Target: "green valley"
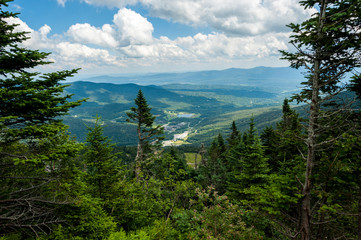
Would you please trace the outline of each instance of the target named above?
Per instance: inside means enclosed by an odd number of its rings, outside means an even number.
[[[172,145],[209,143],[214,136],[221,132],[228,133],[231,122],[235,121],[243,131],[248,127],[250,117],[255,117],[256,126],[260,129],[277,121],[281,115],[281,105],[284,98],[290,95],[264,91],[257,87],[230,85],[206,85],[174,84],[158,86],[153,85],[143,86],[132,84],[122,84],[98,83],[81,81],[73,83],[66,89],[67,93],[74,94],[74,99],[88,99],[81,106],[70,111],[69,115],[65,117],[65,123],[70,126],[70,131],[82,142],[85,138],[87,125],[94,120],[97,115],[102,118],[105,134],[121,145],[137,145],[136,131],[131,130],[135,127],[126,123],[126,112],[134,105],[133,100],[138,90],[142,89],[152,109],[152,113],[156,116],[157,124],[165,126],[166,145]]]

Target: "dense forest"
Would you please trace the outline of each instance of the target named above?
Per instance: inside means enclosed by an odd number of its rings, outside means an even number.
[[[183,148],[162,148],[163,128],[157,124],[145,97],[141,89],[127,115],[127,121],[137,133],[138,145],[133,148],[120,148],[104,135],[101,116],[97,117],[88,129],[86,140],[80,143],[71,136],[61,118],[87,99],[71,100],[72,95],[63,93],[67,86],[60,82],[77,73],[77,69],[42,74],[34,71],[37,66],[51,64],[47,60],[48,53],[23,48],[21,43],[27,39],[26,33],[14,31],[16,25],[8,24],[7,19],[18,15],[6,10],[9,0],[0,0],[0,231],[0,240],[33,239],[278,239],[361,239],[361,129],[359,106],[361,95],[361,75],[356,71],[361,65],[361,0],[306,0],[299,3],[306,8],[316,8],[318,12],[302,24],[289,24],[293,34],[289,41],[296,49],[292,52],[282,52],[283,58],[289,60],[291,67],[307,69],[302,91],[291,99],[284,99],[282,120],[274,127],[268,127],[259,133],[251,117],[247,131],[240,132],[234,122],[229,122],[230,134],[214,136],[211,146],[201,145],[193,149],[194,161],[191,165],[186,159]],[[308,115],[303,118],[288,104],[291,100],[308,106]]]

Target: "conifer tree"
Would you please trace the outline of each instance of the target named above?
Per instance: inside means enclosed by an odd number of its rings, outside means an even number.
[[[218,133],[218,135],[213,141],[208,151],[208,156],[207,161],[203,162],[200,168],[200,175],[202,182],[205,187],[213,185],[218,191],[223,193],[225,190],[226,178],[227,180],[226,171],[226,147],[222,135]]]
[[[9,24],[8,19],[12,17],[16,18],[17,14],[5,10],[11,0],[0,0],[0,7],[0,146],[0,232],[6,234],[22,229],[23,234],[36,235],[40,232],[47,233],[51,230],[53,224],[58,224],[61,220],[55,213],[55,208],[64,203],[68,193],[63,187],[65,182],[70,182],[72,174],[76,172],[73,161],[80,147],[65,133],[66,127],[62,122],[60,117],[68,112],[70,108],[80,105],[81,101],[69,102],[71,95],[62,94],[66,85],[59,83],[66,78],[70,77],[78,71],[77,69],[41,74],[34,71],[35,67],[49,63],[45,58],[50,54],[34,50],[30,50],[20,46],[28,38],[25,32],[16,32],[16,24]]]
[[[302,216],[300,220],[300,227],[301,239],[307,240],[312,238],[311,225],[313,214],[311,211],[311,205],[312,201],[311,197],[313,184],[312,179],[314,167],[320,160],[317,156],[317,151],[324,142],[318,138],[325,129],[320,125],[322,118],[327,118],[332,116],[328,114],[322,114],[321,109],[321,105],[330,100],[342,90],[340,83],[346,73],[350,72],[361,64],[359,56],[361,47],[360,27],[361,23],[361,1],[357,0],[344,0],[340,1],[332,0],[304,0],[299,3],[306,8],[313,8],[318,10],[311,18],[300,24],[290,24],[289,26],[293,32],[290,43],[294,45],[296,49],[294,53],[282,51],[284,59],[290,60],[291,67],[306,69],[307,73],[302,92],[295,97],[299,102],[305,102],[309,104],[309,117],[306,144],[307,142],[306,167],[302,195]],[[333,121],[327,120],[327,125]]]
[[[240,139],[240,133],[236,125],[234,120],[232,123],[231,129],[230,127],[231,131],[231,133],[229,137],[227,139],[229,147],[229,148],[233,148],[232,147],[237,145],[240,141],[241,137]]]
[[[117,180],[119,176],[119,171],[120,163],[118,157],[119,154],[114,153],[114,148],[115,144],[112,144],[110,139],[103,135],[103,128],[101,125],[101,120],[99,116],[95,120],[94,127],[88,127],[88,132],[86,140],[86,151],[84,155],[84,162],[86,165],[87,170],[86,181],[91,188],[93,196],[100,198],[104,200],[108,200],[112,194],[112,186]]]
[[[141,90],[139,90],[135,102],[136,107],[131,107],[131,112],[127,112],[128,120],[126,121],[135,123],[137,126],[137,134],[138,138],[137,153],[135,159],[135,175],[137,180],[141,179],[142,166],[149,153],[152,153],[152,146],[159,146],[160,142],[164,137],[158,135],[163,134],[163,128],[159,125],[154,127],[155,116],[152,115],[151,110]]]
[[[258,188],[262,188],[267,185],[268,178],[267,175],[269,171],[268,160],[264,155],[264,151],[259,138],[256,132],[256,127],[255,129],[253,118],[251,118],[249,129],[247,131],[244,135],[246,140],[239,146],[238,150],[233,157],[237,157],[237,161],[233,169],[233,173],[234,179],[229,182],[228,190],[233,197],[239,198],[246,203],[252,202],[256,193],[257,195]]]

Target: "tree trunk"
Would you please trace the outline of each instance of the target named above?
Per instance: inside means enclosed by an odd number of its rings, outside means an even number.
[[[316,59],[314,66],[314,74],[312,78],[312,99],[310,107],[310,114],[308,126],[308,130],[307,147],[308,149],[306,165],[305,180],[302,192],[303,198],[302,202],[301,217],[301,240],[309,240],[311,235],[311,228],[310,224],[311,218],[311,194],[312,184],[311,180],[312,172],[314,164],[315,157],[316,137],[316,124],[318,116],[319,106],[319,72],[320,62]]]
[[[313,62],[312,89],[311,101],[310,108],[310,114],[308,126],[307,149],[308,149],[307,156],[305,177],[305,181],[302,192],[303,196],[301,214],[301,240],[309,240],[311,237],[311,199],[312,181],[311,183],[312,171],[314,166],[317,140],[316,139],[316,126],[318,119],[320,105],[319,98],[319,94],[320,86],[319,88],[321,61],[322,51],[321,46],[316,46],[314,59]],[[318,26],[317,33],[319,39],[322,39],[324,34],[323,31],[325,15],[327,0],[320,1],[320,12],[318,22]]]
[[[137,152],[135,160],[135,173],[136,181],[138,182],[140,179],[141,170],[141,166],[143,159],[143,143],[142,138],[141,129],[139,126],[137,131],[138,133],[138,139]]]

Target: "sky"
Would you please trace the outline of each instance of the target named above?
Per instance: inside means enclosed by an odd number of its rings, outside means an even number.
[[[279,50],[294,50],[289,43],[290,29],[285,26],[290,23],[300,23],[310,17],[314,10],[301,7],[297,0],[16,0],[9,3],[7,10],[19,13],[18,18],[8,19],[9,23],[19,24],[16,31],[28,31],[30,39],[23,43],[25,47],[53,53],[48,58],[54,63],[39,70],[50,71],[81,68],[80,76],[126,74],[158,72],[177,72],[207,70],[219,70],[229,68],[250,68],[260,66],[280,67],[289,65],[287,61],[281,60]]]

